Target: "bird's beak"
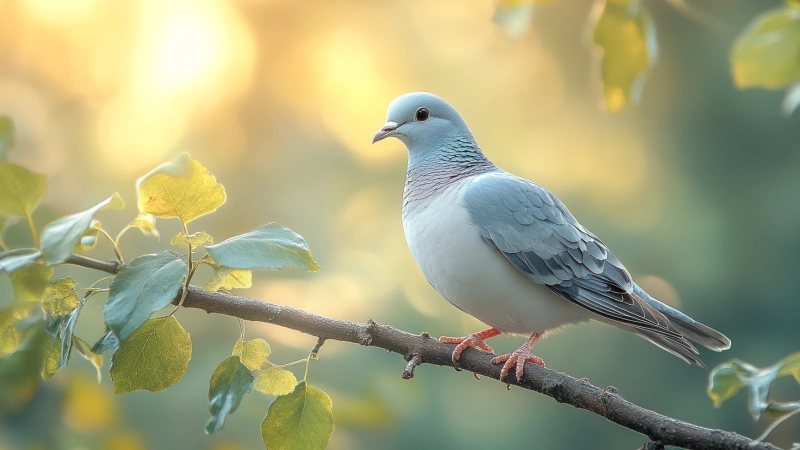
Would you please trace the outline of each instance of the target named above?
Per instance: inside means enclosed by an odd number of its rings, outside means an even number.
[[[377,142],[393,135],[398,126],[397,122],[388,121],[374,136],[372,142],[373,144]]]

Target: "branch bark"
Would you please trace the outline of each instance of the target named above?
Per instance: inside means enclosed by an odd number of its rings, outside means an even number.
[[[407,362],[402,373],[403,378],[412,378],[415,368],[422,363],[453,367],[451,356],[453,345],[441,343],[426,333],[416,335],[369,320],[365,323],[346,321],[317,315],[298,309],[239,296],[208,292],[191,285],[183,303],[184,307],[201,309],[207,312],[236,317],[246,320],[262,322],[293,329],[319,338],[321,342],[329,339],[377,347],[402,355]],[[518,383],[513,376],[501,382],[542,393],[559,402],[592,412],[622,426],[647,436],[657,446],[644,448],[658,448],[665,445],[698,450],[780,450],[767,442],[757,442],[733,432],[706,428],[679,420],[648,410],[623,399],[613,387],[602,389],[594,386],[584,379],[578,379],[551,369],[528,363],[522,381]],[[458,368],[500,381],[500,366],[489,363],[494,355],[482,351],[468,350],[461,354]],[[72,264],[113,273],[119,271],[119,265],[74,254],[67,262]],[[173,303],[179,301],[180,293]]]

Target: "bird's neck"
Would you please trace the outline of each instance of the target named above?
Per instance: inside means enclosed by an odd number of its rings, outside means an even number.
[[[437,196],[454,183],[462,179],[487,172],[500,170],[489,160],[483,154],[471,136],[467,137],[451,139],[439,147],[422,152],[415,149],[409,149],[409,161],[404,191],[403,212],[404,217],[425,204],[431,199]]]

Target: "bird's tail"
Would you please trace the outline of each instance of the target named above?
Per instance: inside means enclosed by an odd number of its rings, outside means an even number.
[[[680,311],[665,304],[655,299],[634,283],[634,293],[643,299],[652,307],[666,316],[678,330],[682,334],[687,338],[709,349],[716,351],[720,351],[729,349],[731,345],[731,340],[721,333],[693,319]]]

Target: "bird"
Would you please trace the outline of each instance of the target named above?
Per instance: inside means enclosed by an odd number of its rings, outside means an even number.
[[[571,325],[596,320],[632,332],[689,363],[704,367],[697,349],[689,340],[715,351],[730,349],[731,341],[726,336],[652,297],[634,281],[629,271],[600,239],[580,223],[565,205],[553,193],[529,180],[509,173],[495,165],[484,155],[467,123],[453,106],[438,96],[425,92],[412,92],[400,96],[389,104],[386,122],[373,137],[372,144],[391,137],[399,139],[407,148],[409,156],[402,205],[402,222],[408,246],[423,275],[438,293],[457,308],[488,325],[488,329],[461,337],[439,337],[440,342],[453,344],[452,361],[456,368],[463,350],[475,348],[494,353],[485,340],[503,334],[529,336],[515,352],[494,357],[492,364],[503,364],[499,379],[504,380],[512,369],[518,382],[523,378],[525,361],[544,366],[544,361],[531,352],[536,341]]]

